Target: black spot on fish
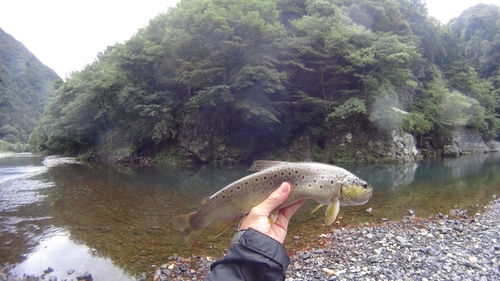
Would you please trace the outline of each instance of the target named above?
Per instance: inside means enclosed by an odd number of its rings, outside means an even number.
[[[249,188],[248,191],[251,192],[252,192],[252,188]]]
[[[223,200],[226,196],[227,195],[222,195]]]
[[[302,179],[305,179],[305,176],[303,174]]]
[[[314,180],[315,184],[317,181],[315,178]]]
[[[234,202],[234,198],[232,198],[231,197],[230,202]]]
[[[312,187],[312,185],[310,184],[308,184],[308,187]]]
[[[245,182],[245,185],[248,185],[248,182]]]
[[[320,184],[320,188],[323,188],[322,184],[321,186]]]
[[[332,179],[330,183],[333,184],[334,184],[334,181]]]
[[[274,174],[275,179],[277,176],[277,174]]]
[[[267,176],[264,176],[264,180],[267,180]]]
[[[298,186],[298,183],[293,184],[296,186]]]
[[[237,186],[237,189],[240,190],[240,186]]]
[[[289,172],[288,175],[291,175],[293,173]]]
[[[256,177],[255,182],[258,182],[259,179],[257,178]]]
[[[233,193],[233,189],[231,189],[230,192]]]
[[[296,169],[295,173],[297,174],[298,172]]]
[[[284,172],[281,172],[281,175],[284,175]]]

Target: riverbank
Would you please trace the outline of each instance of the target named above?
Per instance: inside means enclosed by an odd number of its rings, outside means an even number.
[[[410,215],[399,221],[388,221],[377,224],[366,223],[358,226],[336,229],[329,233],[318,235],[318,243],[299,252],[291,253],[291,263],[287,271],[287,281],[314,280],[433,280],[477,280],[481,281],[500,280],[500,200],[495,196],[493,201],[485,207],[483,213],[469,214],[463,210],[451,210],[447,216],[441,214],[428,218],[420,218]],[[151,280],[202,280],[207,273],[211,263],[215,261],[214,257],[199,256],[183,257],[174,255],[166,258],[164,265],[152,265],[150,274],[142,274],[135,278],[140,281]],[[15,276],[10,276],[8,268],[4,264],[0,281],[22,281],[31,279]]]
[[[429,280],[478,280],[483,281],[500,280],[500,200],[495,196],[494,201],[487,205],[482,213],[470,214],[462,210],[451,210],[449,215],[440,214],[430,218],[418,218],[413,215],[406,217],[400,221],[389,221],[378,224],[366,224],[354,227],[337,229],[330,233],[319,235],[316,246],[291,254],[291,263],[287,271],[287,281],[314,280]],[[210,257],[191,257],[186,259],[178,256],[170,256],[167,263],[156,269],[154,280],[201,280],[208,272],[209,265],[216,259]]]

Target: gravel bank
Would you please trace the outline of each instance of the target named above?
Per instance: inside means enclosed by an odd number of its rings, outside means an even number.
[[[323,236],[326,241],[324,246],[297,253],[288,271],[288,281],[309,280],[454,280],[500,280],[500,200],[497,199],[486,207],[485,211],[470,218],[463,212],[453,210],[449,213],[458,214],[459,218],[451,219],[445,216],[435,220],[423,220],[412,217],[406,218],[399,222],[388,222],[375,226],[368,226],[337,230]]]
[[[451,210],[449,215],[440,215],[430,219],[423,219],[410,216],[396,222],[386,222],[375,225],[365,225],[335,230],[328,234],[323,234],[318,237],[318,243],[316,247],[295,253],[287,272],[287,281],[316,280],[399,280],[403,281],[418,280],[452,280],[456,281],[475,280],[481,281],[500,280],[500,200],[496,198],[486,207],[483,213],[468,216],[466,211],[458,210]],[[191,257],[187,259],[172,255],[167,263],[156,269],[155,280],[199,280],[203,278],[214,259],[209,257]]]
[[[458,210],[451,210],[449,215],[440,215],[430,219],[421,219],[413,215],[396,222],[386,222],[374,225],[370,224],[334,230],[332,233],[319,235],[317,246],[296,253],[291,256],[291,263],[287,272],[287,281],[315,280],[362,280],[371,281],[380,280],[423,281],[427,280],[482,281],[500,280],[500,199],[495,198],[480,214],[468,215],[466,211]],[[152,265],[152,273],[139,275],[136,279],[142,281],[149,280],[160,281],[181,280],[201,280],[207,274],[210,264],[216,260],[210,257],[193,256],[186,258],[175,255],[168,258],[164,265]],[[10,278],[4,264],[0,280],[36,280],[19,277]]]

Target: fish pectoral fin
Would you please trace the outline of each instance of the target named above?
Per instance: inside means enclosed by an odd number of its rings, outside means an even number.
[[[215,233],[216,231],[215,237],[217,237],[219,236],[227,230],[235,220],[237,218],[231,218],[229,219],[221,219],[217,220],[214,222],[215,228]]]
[[[339,212],[340,208],[340,201],[337,199],[333,199],[329,205],[328,206],[325,212],[325,224],[327,225],[331,225],[335,220]]]
[[[312,210],[310,214],[312,214],[318,210],[323,206],[325,206],[321,204],[319,205],[314,209]]]
[[[277,220],[279,213],[279,209],[276,209],[270,213],[268,219],[270,224],[275,224],[273,223]]]

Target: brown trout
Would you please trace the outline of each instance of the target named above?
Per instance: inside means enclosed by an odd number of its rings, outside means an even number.
[[[258,172],[242,178],[228,185],[213,195],[202,200],[202,206],[198,211],[173,218],[172,224],[183,234],[185,240],[189,247],[194,246],[207,226],[214,223],[217,236],[223,233],[237,218],[241,218],[255,206],[262,202],[285,181],[291,185],[291,193],[285,202],[279,206],[276,210],[286,207],[302,199],[314,199],[320,206],[327,205],[325,223],[330,226],[335,220],[341,206],[360,205],[367,203],[372,195],[373,188],[366,182],[345,169],[332,165],[310,162],[295,163],[274,161],[257,160],[248,171],[258,171]],[[270,216],[270,220],[275,219]]]

